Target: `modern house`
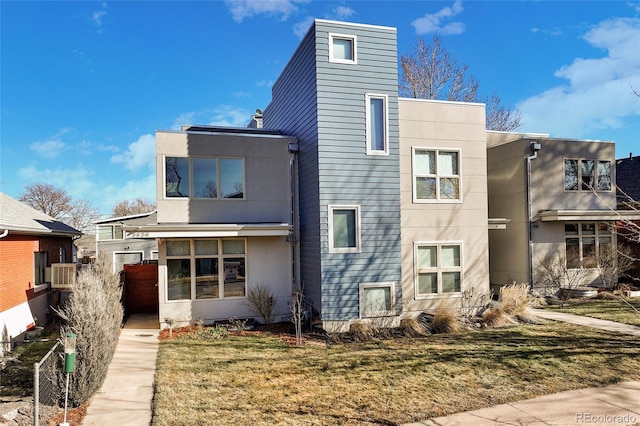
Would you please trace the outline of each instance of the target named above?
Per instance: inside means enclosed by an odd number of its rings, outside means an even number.
[[[634,210],[640,213],[640,156],[634,156],[630,153],[629,157],[616,160],[618,199],[618,210]],[[619,220],[617,228],[622,242],[630,247],[635,258],[640,260],[640,220]],[[626,277],[635,287],[640,287],[640,262],[636,262],[635,268],[625,273]]]
[[[547,256],[556,256],[564,260],[568,269],[584,267],[592,272],[582,281],[586,285],[601,285],[597,267],[602,265],[601,256],[617,244],[615,224],[619,218],[640,219],[638,212],[616,210],[616,173],[615,146],[612,142],[557,139],[544,134],[527,134],[487,132],[489,215],[511,219],[506,230],[489,234],[491,286],[505,285],[514,281],[531,283],[534,288],[540,285],[540,262]]]
[[[105,219],[94,222],[96,229],[96,255],[106,255],[113,265],[113,272],[118,273],[123,270],[124,264],[135,264],[158,259],[158,245],[156,240],[152,238],[128,238],[123,229],[124,226],[131,225],[144,225],[157,223],[157,213],[154,211],[146,213]]]
[[[0,353],[5,347],[6,343],[22,336],[27,331],[36,326],[46,325],[50,314],[51,294],[52,287],[66,288],[72,283],[75,276],[75,258],[73,240],[81,235],[81,232],[0,192],[0,343]]]

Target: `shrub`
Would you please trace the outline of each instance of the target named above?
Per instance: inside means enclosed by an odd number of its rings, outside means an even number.
[[[459,320],[459,315],[458,311],[450,306],[445,299],[441,300],[436,308],[431,327],[431,333],[450,333],[460,331],[461,327]]]
[[[370,324],[366,322],[362,321],[355,321],[350,324],[349,332],[353,335],[355,339],[361,341],[365,341],[369,340],[373,338],[373,331]]]
[[[411,316],[412,317],[406,317],[401,319],[400,323],[400,327],[405,335],[410,336],[423,336],[429,333],[427,331],[423,326],[419,320],[415,317]]]
[[[117,345],[123,318],[123,308],[121,302],[121,289],[118,276],[111,272],[111,266],[105,256],[99,256],[95,264],[80,271],[70,297],[64,306],[57,311],[64,323],[61,329],[62,337],[70,332],[76,334],[76,358],[75,369],[70,378],[69,404],[73,407],[77,407],[88,401],[104,382],[111,361]]]
[[[257,285],[249,290],[247,296],[247,305],[252,312],[263,320],[265,324],[269,324],[273,323],[274,318],[277,314],[277,305],[276,300],[271,290],[266,285]]]

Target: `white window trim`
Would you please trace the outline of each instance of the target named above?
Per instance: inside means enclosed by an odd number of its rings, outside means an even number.
[[[328,235],[329,253],[361,253],[361,212],[360,205],[328,205]],[[355,234],[356,242],[355,247],[351,248],[335,248],[333,238],[333,210],[355,210],[356,230],[356,236]]]
[[[567,243],[567,239],[571,239],[574,238],[579,240],[578,243],[581,267],[576,268],[569,268],[567,265],[567,269],[571,270],[583,268],[590,270],[597,270],[600,266],[600,239],[602,238],[611,237],[611,245],[613,248],[617,247],[617,232],[615,232],[615,224],[607,221],[581,221],[579,222],[566,222],[566,224],[572,224],[577,225],[578,231],[577,235],[566,234],[566,229],[564,236],[564,245],[565,267],[568,262]],[[588,238],[593,236],[595,244],[595,249],[596,265],[592,267],[587,267],[583,266],[584,258],[583,238]],[[594,234],[583,234],[582,224],[595,224]],[[599,229],[599,224],[607,224],[611,230],[607,233],[602,233]]]
[[[387,282],[364,282],[359,284],[359,319],[380,317],[387,316],[395,316],[396,314],[394,310],[396,303],[396,296],[395,291],[396,283],[392,281]],[[369,288],[390,288],[390,309],[385,311],[373,312],[372,315],[364,315],[364,307],[363,303],[365,299],[364,294],[365,289]]]
[[[96,227],[96,240],[99,241],[118,241],[126,239],[124,230],[122,229],[122,238],[114,238],[115,234],[115,229],[118,228],[122,228],[122,226],[123,225],[117,224],[97,224]],[[111,229],[111,237],[113,238],[105,239],[100,239],[100,228],[102,227],[110,227]]]
[[[138,253],[141,255],[140,258],[140,262],[144,262],[144,251],[142,250],[117,250],[112,253],[112,269],[114,273],[118,273],[120,271],[116,271],[116,255],[119,254],[129,254]]]
[[[445,204],[459,204],[463,202],[463,197],[462,178],[463,174],[462,167],[462,156],[461,149],[457,148],[438,148],[414,146],[412,148],[411,162],[412,172],[412,193],[413,203],[420,204],[428,204],[432,203]],[[417,199],[415,160],[415,153],[417,150],[424,151],[434,151],[436,156],[436,167],[438,170],[438,154],[440,151],[447,152],[458,152],[458,175],[442,175],[437,172],[434,176],[436,179],[436,199]],[[459,181],[459,199],[440,199],[440,191],[439,178],[457,177]]]
[[[248,242],[246,238],[209,238],[218,242],[218,253],[214,255],[207,254],[198,256],[195,252],[195,240],[207,240],[207,238],[188,238],[189,244],[189,255],[167,255],[165,244],[164,257],[164,303],[171,304],[178,303],[206,303],[217,302],[227,300],[247,299],[249,281],[247,271],[245,271],[245,296],[234,296],[224,297],[224,291],[225,280],[224,271],[224,261],[226,258],[243,257],[245,260],[245,269],[248,258]],[[209,258],[214,257],[218,258],[221,262],[222,268],[219,263],[219,298],[212,298],[198,299],[196,293],[196,258]],[[169,300],[168,295],[168,283],[169,285],[167,262],[170,259],[190,259],[191,295],[191,299],[183,299]],[[222,253],[223,240],[242,240],[244,243],[244,254],[226,254]],[[166,239],[165,241],[179,241],[184,239]]]
[[[460,298],[464,289],[464,250],[463,241],[414,241],[414,252],[413,256],[414,260],[413,266],[414,274],[414,296],[415,300],[423,300],[455,297]],[[440,263],[441,257],[441,246],[454,245],[460,247],[460,266],[453,268],[444,268],[437,266],[433,269],[438,275],[438,293],[422,294],[419,293],[419,279],[418,256],[418,247],[423,246],[437,246],[438,263]],[[441,286],[442,282],[441,277],[442,272],[456,272],[460,271],[460,292],[455,292],[445,293],[441,292]]]
[[[389,155],[389,129],[388,106],[388,95],[384,94],[365,93],[366,140],[366,151],[367,155]],[[383,99],[384,103],[384,150],[373,150],[371,147],[371,139],[372,133],[371,129],[370,108],[370,99]]]
[[[329,62],[333,63],[352,64],[354,65],[357,64],[357,37],[354,35],[334,33],[330,33],[328,38],[329,42]],[[353,60],[336,59],[333,55],[333,42],[334,38],[341,39],[347,39],[352,41],[353,53]]]

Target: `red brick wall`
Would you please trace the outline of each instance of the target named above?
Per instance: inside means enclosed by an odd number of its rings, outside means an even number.
[[[0,239],[0,311],[5,311],[49,290],[44,290],[38,293],[34,293],[34,252],[45,250],[48,254],[48,267],[53,263],[60,263],[59,252],[60,246],[66,249],[65,263],[72,262],[72,242],[71,238],[53,237],[43,237],[23,235],[14,235],[10,233],[7,237]]]

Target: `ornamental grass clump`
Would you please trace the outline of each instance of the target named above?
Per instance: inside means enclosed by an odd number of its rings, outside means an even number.
[[[461,331],[460,315],[457,310],[449,305],[447,301],[443,299],[439,303],[436,308],[431,326],[431,333],[449,333]]]
[[[483,319],[488,325],[496,327],[512,325],[519,322],[532,323],[536,323],[536,318],[531,312],[529,308],[531,297],[529,293],[529,285],[522,283],[514,283],[500,288],[498,303],[491,303],[483,314]]]

